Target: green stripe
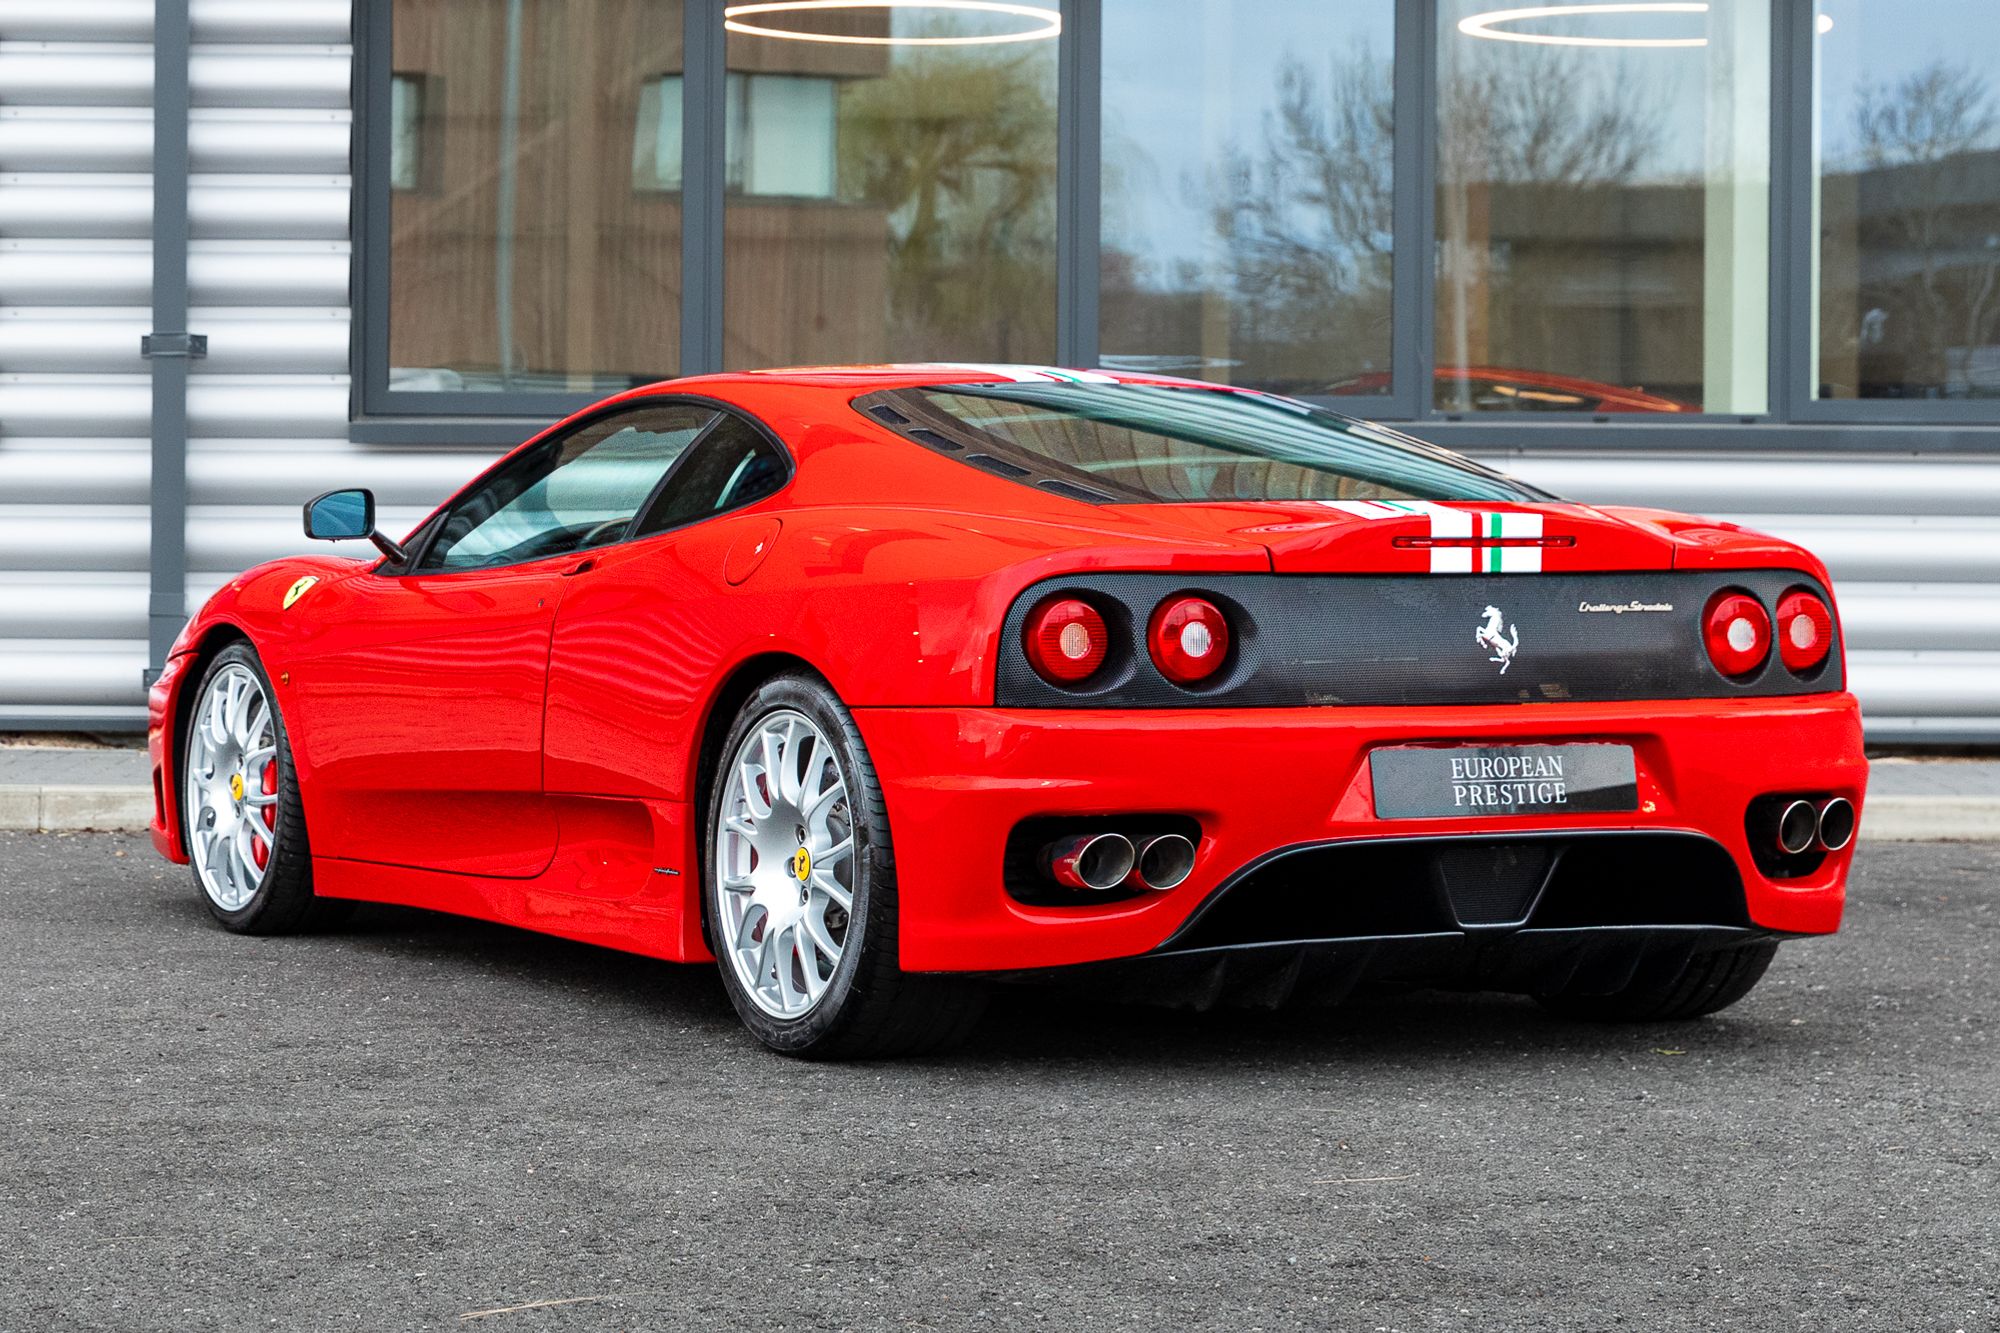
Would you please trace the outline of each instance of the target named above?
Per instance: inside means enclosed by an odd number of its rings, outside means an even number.
[[[1487,514],[1488,537],[1497,539],[1502,535],[1502,516],[1497,513]],[[1501,568],[1502,549],[1496,545],[1488,549],[1488,572],[1498,572]]]

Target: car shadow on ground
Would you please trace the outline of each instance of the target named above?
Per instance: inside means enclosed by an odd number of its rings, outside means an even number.
[[[1437,991],[1363,992],[1334,1007],[1193,1010],[1109,1001],[1085,991],[1019,984],[996,985],[987,1015],[963,1046],[923,1061],[962,1067],[1081,1061],[1138,1068],[1289,1064],[1332,1060],[1393,1061],[1402,1066],[1454,1063],[1488,1054],[1513,1060],[1536,1056],[1581,1064],[1638,1050],[1697,1047],[1708,1056],[1792,1041],[1797,1030],[1766,1003],[1694,1023],[1638,1025],[1584,1023],[1552,1017],[1524,996]],[[465,988],[491,987],[520,1001],[522,990],[602,1007],[606,1019],[672,1025],[697,1038],[750,1047],[711,966],[669,963],[496,924],[412,909],[363,904],[349,921],[318,939],[386,959],[420,960],[432,976],[460,970]],[[1820,1025],[1813,1036],[1822,1050],[1834,1034]]]

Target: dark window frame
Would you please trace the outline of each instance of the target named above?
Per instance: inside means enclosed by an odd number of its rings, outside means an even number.
[[[374,572],[391,577],[452,577],[521,568],[529,564],[584,555],[670,535],[765,501],[782,492],[796,476],[796,460],[781,436],[760,418],[736,405],[699,394],[656,393],[622,400],[586,415],[556,423],[509,450],[440,503],[420,524],[401,564],[384,561]],[[574,551],[505,564],[456,571],[427,567],[431,548],[461,500],[493,478],[530,449],[571,437],[577,432],[619,416],[674,406],[698,407],[713,413],[649,492],[618,539],[589,548],[588,552]],[[747,425],[773,448],[783,467],[783,478],[772,492],[741,505],[655,532],[641,532],[647,518],[664,498],[681,469],[722,421],[732,418]]]
[[[1817,352],[1811,344],[1813,183],[1811,156],[1814,6],[1804,0],[1771,0],[1768,399],[1762,414],[1688,413],[1663,421],[1641,415],[1511,412],[1500,418],[1437,411],[1433,404],[1436,222],[1435,209],[1439,13],[1436,0],[1396,0],[1394,52],[1394,173],[1390,391],[1382,395],[1316,396],[1307,400],[1338,412],[1404,425],[1448,447],[1486,452],[1861,452],[2000,453],[2000,401],[1822,400],[1813,396]],[[593,393],[393,391],[388,386],[389,287],[391,3],[356,4],[354,237],[353,438],[384,443],[488,445],[519,442],[541,420],[572,413],[603,397]],[[1102,103],[1102,0],[1057,0],[1064,20],[1058,48],[1056,350],[1061,365],[1090,366],[1097,362]],[[688,0],[684,3],[681,364],[671,373],[691,375],[721,370],[726,79],[722,0]]]

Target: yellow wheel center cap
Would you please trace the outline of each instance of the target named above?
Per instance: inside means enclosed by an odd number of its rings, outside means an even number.
[[[245,781],[242,773],[232,774],[230,781],[230,790],[233,798],[239,802],[244,800],[246,789]]]
[[[791,870],[794,876],[802,883],[807,882],[810,877],[812,865],[811,855],[807,849],[801,847],[791,859]]]

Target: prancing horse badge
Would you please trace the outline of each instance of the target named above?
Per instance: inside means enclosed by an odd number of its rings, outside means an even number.
[[[1520,646],[1518,627],[1505,622],[1503,613],[1495,606],[1489,605],[1483,610],[1484,621],[1475,632],[1476,644],[1494,654],[1489,660],[1500,665],[1500,674],[1506,673]]]

